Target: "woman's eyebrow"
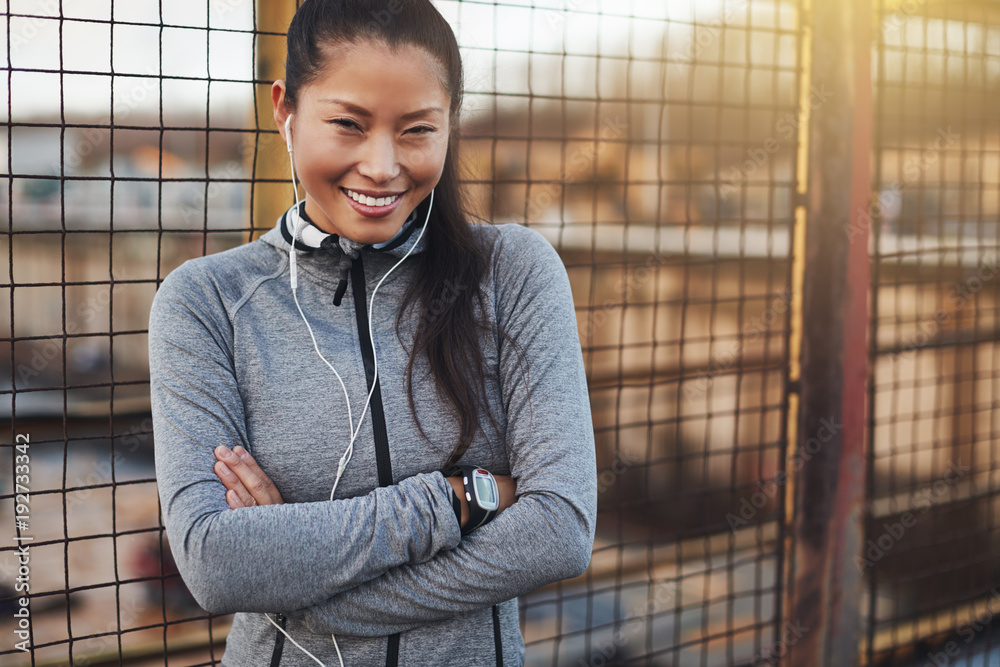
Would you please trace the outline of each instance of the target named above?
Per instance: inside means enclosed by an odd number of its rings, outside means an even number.
[[[444,110],[439,107],[429,107],[427,108],[404,114],[401,117],[402,120],[408,120],[430,116],[436,114],[444,114]]]
[[[352,103],[337,99],[331,98],[320,99],[319,104],[335,104],[344,107],[347,111],[365,117],[369,117],[373,114],[364,108]]]
[[[369,119],[373,114],[366,109],[355,104],[342,100],[331,98],[325,98],[318,101],[322,104],[335,104],[340,106],[352,113]],[[401,120],[409,120],[428,116],[436,114],[443,114],[444,110],[440,107],[434,106],[406,113],[401,116]]]

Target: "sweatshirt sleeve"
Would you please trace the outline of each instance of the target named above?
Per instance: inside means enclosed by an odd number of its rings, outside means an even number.
[[[232,509],[225,502],[225,488],[213,471],[216,445],[248,447],[244,406],[236,381],[233,356],[233,328],[220,290],[206,271],[189,261],[166,277],[152,304],[149,326],[149,350],[155,465],[164,525],[179,572],[198,603],[210,613],[271,612],[317,603],[406,563],[422,562],[461,541],[450,502],[451,485],[438,473],[418,475],[357,498]]]
[[[497,321],[520,347],[521,359],[509,343],[501,344],[500,369],[512,474],[517,484],[517,501],[493,521],[463,538],[460,547],[441,552],[427,562],[403,564],[372,580],[312,607],[291,612],[314,632],[364,636],[387,635],[496,604],[558,580],[580,575],[589,566],[596,520],[596,470],[594,437],[584,368],[570,286],[564,266],[552,246],[532,229],[511,226],[505,233],[506,249],[497,271],[504,284],[497,286]]]

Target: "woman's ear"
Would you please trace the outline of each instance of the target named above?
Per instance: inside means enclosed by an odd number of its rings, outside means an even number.
[[[285,123],[291,112],[286,108],[285,99],[285,82],[281,80],[273,82],[271,90],[273,111],[273,117],[283,142],[287,144],[288,139],[285,132]]]

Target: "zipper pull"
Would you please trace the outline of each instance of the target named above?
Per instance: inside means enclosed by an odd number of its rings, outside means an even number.
[[[352,267],[352,260],[351,256],[344,252],[339,243],[339,236],[331,234],[324,238],[321,244],[321,249],[332,256],[339,254],[338,268],[340,275],[340,279],[335,292],[333,303],[336,306],[340,306],[348,285],[348,281],[349,273]]]
[[[353,264],[352,258],[346,253],[342,253],[338,267],[340,274],[340,280],[336,289],[333,301],[335,306],[340,306],[348,285],[348,276]]]

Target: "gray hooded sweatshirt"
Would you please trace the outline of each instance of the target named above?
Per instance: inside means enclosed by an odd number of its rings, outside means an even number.
[[[415,360],[412,395],[426,437],[422,436],[409,406],[404,373],[417,318],[437,315],[410,307],[397,331],[396,319],[406,287],[415,276],[412,255],[379,288],[371,316],[378,367],[377,386],[333,501],[330,496],[339,461],[349,441],[347,406],[338,380],[318,355],[290,292],[288,214],[260,239],[224,252],[189,260],[168,275],[154,298],[148,327],[156,474],[166,534],[181,576],[200,605],[215,614],[236,612],[222,661],[224,667],[310,666],[317,663],[280,634],[268,617],[328,667],[339,664],[331,635],[335,636],[346,665],[523,665],[525,647],[519,630],[517,597],[551,582],[581,574],[590,563],[596,515],[595,449],[588,395],[572,297],[566,271],[552,246],[536,232],[520,225],[473,225],[475,237],[488,248],[492,266],[484,281],[488,318],[515,341],[517,349],[497,333],[483,335],[488,407],[506,442],[500,440],[483,412],[483,429],[461,461],[515,477],[518,501],[490,523],[463,537],[454,513],[452,488],[440,471],[457,439],[458,425],[430,375],[426,359]],[[415,254],[427,246],[414,216],[388,244],[347,248],[360,251],[347,272],[337,256],[336,243],[313,250],[323,233],[312,225],[298,247],[298,298],[319,348],[343,378],[357,422],[373,379],[367,305],[376,284],[412,246]],[[285,504],[228,509],[223,485],[213,471],[215,446],[248,449],[282,494]],[[334,306],[336,288],[349,273],[349,288]]]

